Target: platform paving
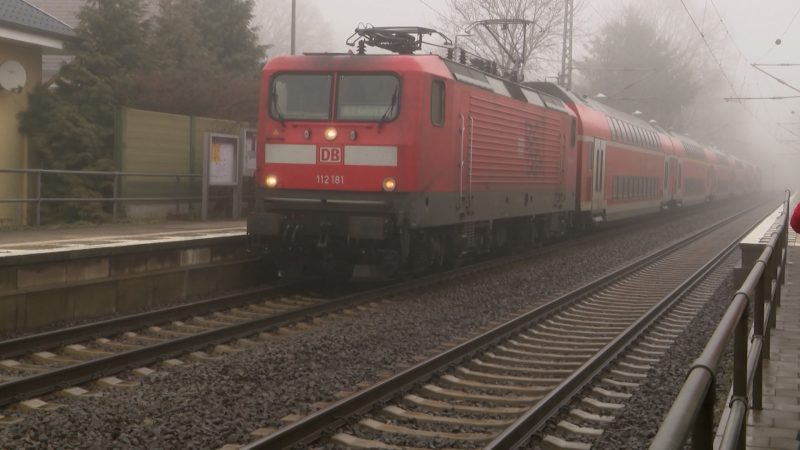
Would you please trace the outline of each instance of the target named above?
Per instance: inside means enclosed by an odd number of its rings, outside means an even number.
[[[770,359],[764,363],[763,410],[748,412],[746,449],[759,450],[776,450],[783,449],[800,450],[800,239],[796,233],[790,231],[786,283],[783,289],[781,304],[777,312],[776,326],[772,331]]]
[[[181,221],[146,224],[113,224],[84,227],[45,228],[14,231],[0,230],[0,258],[34,254],[114,247],[155,243],[172,242],[202,238],[208,238],[242,236],[246,234],[246,221]]]

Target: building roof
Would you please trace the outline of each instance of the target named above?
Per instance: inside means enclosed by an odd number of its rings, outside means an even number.
[[[81,9],[85,4],[87,0],[24,0],[32,5],[50,14],[74,29],[79,25],[79,13]]]
[[[0,2],[0,27],[4,27],[18,30],[27,33],[42,35],[63,40],[67,40],[77,38],[73,29],[65,23],[40,9],[25,0],[4,0]]]
[[[86,4],[88,0],[25,0],[29,3],[37,7],[62,21],[73,28],[77,28],[80,22],[79,14],[81,10]],[[143,2],[145,17],[150,17],[158,12],[158,6],[159,2],[156,0],[144,0]]]

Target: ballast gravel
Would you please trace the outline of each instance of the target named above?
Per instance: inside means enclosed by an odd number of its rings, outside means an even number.
[[[99,397],[77,398],[47,397],[51,401],[66,405],[59,410],[10,413],[25,418],[20,424],[0,428],[0,448],[215,448],[234,443],[244,444],[255,439],[250,433],[259,428],[281,426],[283,416],[312,412],[317,402],[334,402],[341,391],[357,391],[359,382],[371,383],[437,352],[443,344],[478,334],[493,322],[509,318],[509,314],[533,307],[655,249],[743,209],[744,203],[755,205],[764,200],[754,198],[697,209],[687,217],[673,218],[666,214],[658,224],[614,238],[600,239],[588,246],[461,280],[421,293],[391,299],[370,310],[327,318],[304,329],[272,334],[258,345],[213,361],[190,362],[181,367],[167,369],[159,367],[156,375],[140,379],[140,386],[128,389],[91,390],[102,393]],[[648,427],[657,423],[659,416],[645,405],[640,414],[620,424],[646,423]],[[606,448],[638,448],[642,442],[634,438],[606,438]],[[662,382],[674,384],[687,363],[678,360]]]

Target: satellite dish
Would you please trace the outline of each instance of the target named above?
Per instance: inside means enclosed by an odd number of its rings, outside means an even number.
[[[0,63],[0,88],[11,91],[17,90],[21,90],[25,85],[27,78],[25,69],[18,61],[11,60]]]

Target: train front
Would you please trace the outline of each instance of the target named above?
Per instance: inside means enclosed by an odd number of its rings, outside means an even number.
[[[402,259],[399,237],[403,219],[404,199],[416,183],[414,130],[417,122],[411,104],[414,87],[411,73],[415,70],[414,56],[305,55],[275,58],[266,65],[262,78],[258,132],[257,210],[248,218],[248,232],[254,247],[270,256],[285,274],[296,274],[301,270],[331,274],[373,277],[377,273],[390,273],[398,268]]]

